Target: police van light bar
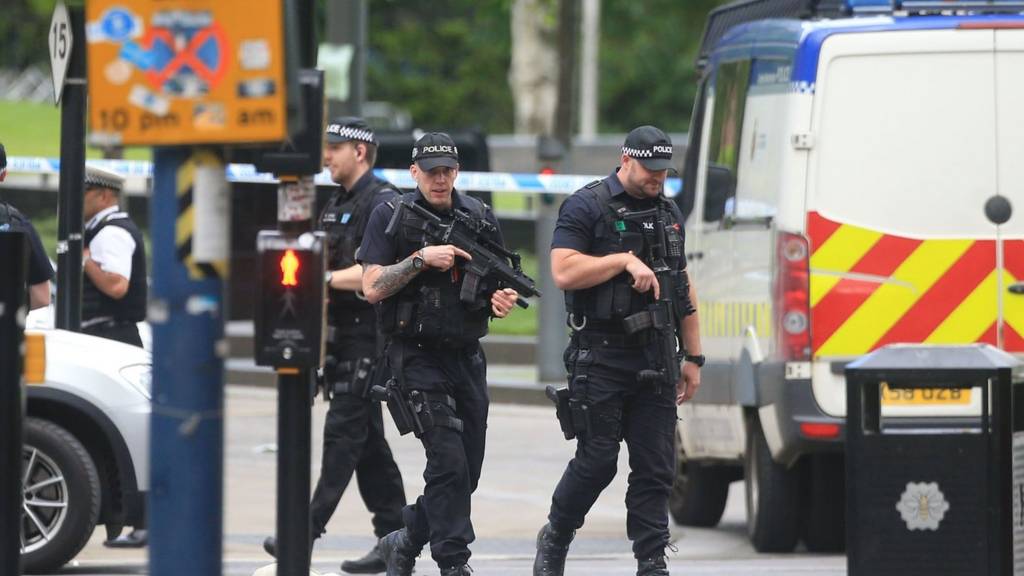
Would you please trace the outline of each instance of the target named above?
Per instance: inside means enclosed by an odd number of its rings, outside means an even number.
[[[888,14],[898,11],[905,11],[909,13],[933,13],[946,11],[971,12],[979,13],[986,12],[1011,12],[1024,10],[1024,1],[1018,0],[845,0],[847,10],[851,13],[859,15]]]

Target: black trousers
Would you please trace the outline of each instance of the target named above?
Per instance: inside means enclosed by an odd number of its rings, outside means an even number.
[[[611,421],[620,413],[618,431],[628,447],[630,471],[625,501],[627,510],[627,535],[632,542],[634,555],[639,559],[661,555],[669,540],[667,508],[675,469],[674,435],[676,423],[675,386],[661,386],[659,391],[650,385],[641,386],[636,383],[636,373],[649,366],[643,348],[595,347],[583,350],[570,345],[565,354],[572,397],[584,399],[592,405],[591,412],[601,414],[606,420],[600,428],[605,430],[578,441],[574,458],[570,461],[553,495],[548,521],[558,530],[569,531],[582,527],[586,515],[600,494],[616,475],[620,440],[610,429],[616,428]]]
[[[121,342],[139,347],[143,347],[140,335],[136,323],[130,322],[117,323],[101,324],[94,327],[84,328],[82,332],[88,334]]]
[[[310,506],[312,536],[316,538],[322,535],[354,473],[356,477],[359,491],[366,506],[373,516],[372,521],[375,535],[379,538],[402,527],[401,509],[407,504],[401,475],[385,436],[381,404],[349,394],[335,394],[331,401],[324,427],[324,440],[321,474],[313,494]],[[354,360],[362,355],[373,357],[376,353],[373,346],[349,342],[336,348],[339,361]]]
[[[467,563],[471,553],[468,546],[475,538],[471,517],[471,495],[477,487],[484,458],[489,400],[486,381],[486,359],[478,343],[457,349],[406,342],[393,341],[389,356],[392,362],[401,347],[403,382],[405,389],[447,394],[455,400],[455,409],[438,402],[431,402],[431,409],[461,419],[463,426],[462,432],[447,426],[435,426],[420,439],[425,449],[427,462],[423,475],[425,482],[424,493],[403,510],[403,518],[412,542],[420,547],[429,542],[432,557],[441,569]]]

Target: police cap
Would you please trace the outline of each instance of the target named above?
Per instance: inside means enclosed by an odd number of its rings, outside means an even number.
[[[124,186],[125,178],[119,174],[91,165],[87,165],[84,181],[85,189],[94,188],[104,188],[112,190],[117,193],[121,192]]]
[[[434,132],[436,133],[426,133],[415,142],[412,152],[412,159],[421,170],[429,171],[439,166],[458,168],[458,150],[454,142],[447,133]]]
[[[673,151],[671,140],[664,132],[653,126],[645,125],[633,129],[627,136],[621,152],[637,160],[648,170],[657,171],[666,170],[671,167],[671,162]]]
[[[325,132],[326,141],[329,143],[341,143],[354,140],[364,142],[370,144],[377,144],[374,133],[368,124],[362,118],[349,116],[335,117],[327,126]]]

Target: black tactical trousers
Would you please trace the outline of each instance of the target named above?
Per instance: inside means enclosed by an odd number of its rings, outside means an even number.
[[[570,344],[565,356],[572,396],[590,403],[592,413],[600,414],[601,423],[590,436],[578,440],[575,456],[569,463],[553,495],[548,521],[559,531],[572,531],[582,526],[586,515],[600,494],[616,475],[620,438],[624,439],[629,452],[630,473],[625,501],[627,510],[627,535],[632,542],[634,555],[638,558],[658,557],[669,542],[667,507],[675,469],[674,435],[676,423],[675,386],[661,386],[660,392],[650,385],[639,386],[636,382],[636,373],[648,367],[643,348],[594,347],[580,350]],[[615,415],[620,415],[618,427],[614,425]]]
[[[402,478],[384,434],[381,404],[342,392],[332,398],[324,427],[324,441],[321,473],[310,504],[311,527],[314,539],[323,534],[354,472],[362,499],[373,516],[372,521],[375,534],[378,538],[402,527],[401,511],[406,502]],[[371,357],[376,354],[372,346],[359,346],[348,344],[336,348],[347,353],[335,355],[340,361],[355,360],[360,353]]]
[[[391,346],[402,345],[404,386],[409,390],[448,394],[455,400],[455,410],[439,402],[431,402],[431,409],[462,420],[463,432],[440,424],[424,434],[421,440],[426,452],[425,482],[424,493],[403,511],[403,518],[413,544],[422,546],[429,542],[432,557],[442,569],[468,562],[471,553],[468,546],[475,538],[471,517],[471,495],[478,485],[485,451],[486,425],[489,403],[486,379],[486,360],[478,343],[462,348],[396,342]]]

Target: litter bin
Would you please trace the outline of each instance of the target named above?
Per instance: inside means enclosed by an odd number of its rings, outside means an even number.
[[[1024,427],[1020,413],[1024,404],[1024,365],[1012,356],[989,345],[948,346],[889,345],[846,366],[848,420],[846,458],[848,572],[850,576],[923,575],[1010,575],[1013,570],[1014,541],[1023,545],[1019,499],[1024,499],[1024,459],[1018,459],[1019,473],[1014,465],[1014,436],[1021,436],[1020,449],[1024,454],[1024,434],[1013,434]]]

